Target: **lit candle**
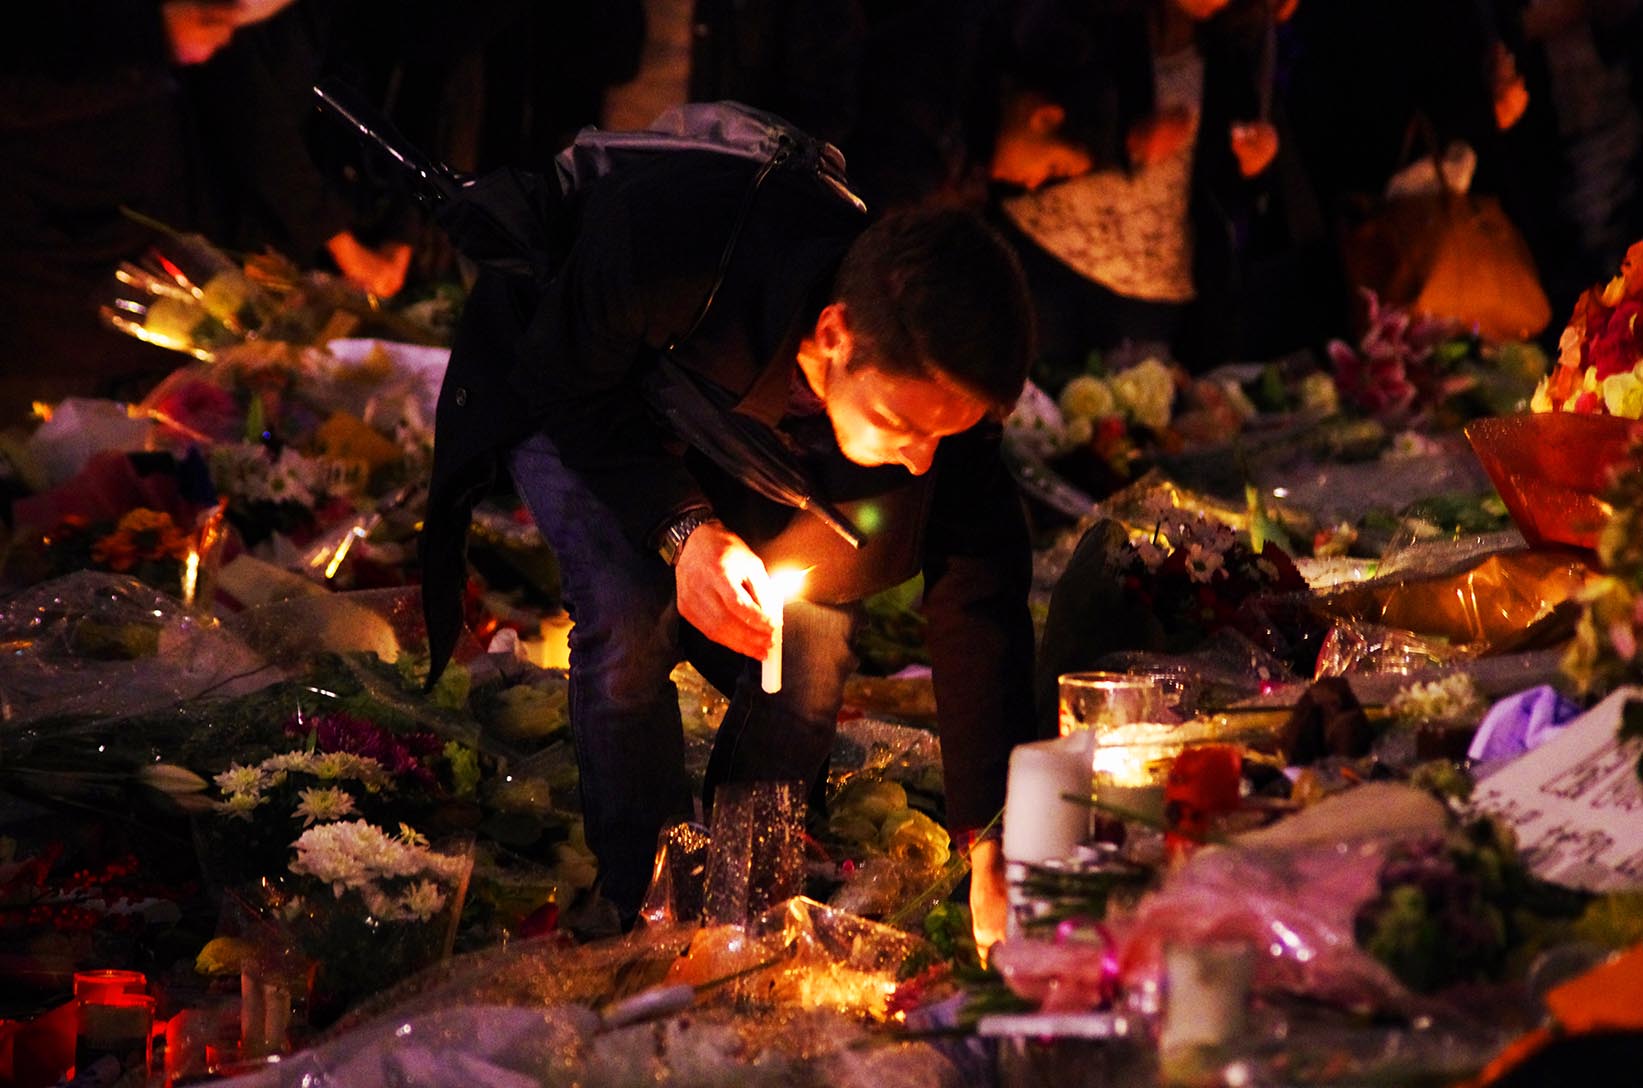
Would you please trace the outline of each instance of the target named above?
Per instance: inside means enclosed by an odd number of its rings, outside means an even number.
[[[770,648],[762,663],[761,684],[763,692],[774,694],[781,690],[782,682],[783,615],[786,602],[797,596],[808,570],[800,569],[790,569],[770,573],[770,594],[772,598],[767,607],[767,615],[773,626],[773,635]]]

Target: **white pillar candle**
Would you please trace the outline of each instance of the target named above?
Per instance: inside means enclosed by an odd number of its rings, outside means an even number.
[[[1089,834],[1091,809],[1086,805],[1062,799],[1065,794],[1087,798],[1091,788],[1091,758],[1087,732],[1077,735],[1015,746],[1010,756],[1003,830],[1003,851],[1006,861],[1035,864],[1067,858]]]
[[[782,675],[783,615],[785,603],[779,599],[768,614],[773,626],[772,640],[769,651],[762,662],[761,685],[764,692],[773,694],[781,691]]]
[[[809,568],[805,569],[771,572],[769,583],[771,601],[767,604],[766,613],[773,627],[772,643],[762,662],[761,675],[761,687],[765,693],[776,694],[782,689],[782,657],[785,602],[797,596]]]

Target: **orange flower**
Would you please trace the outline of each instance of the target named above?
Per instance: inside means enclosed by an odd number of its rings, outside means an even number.
[[[137,508],[122,516],[113,533],[97,542],[92,549],[92,558],[115,571],[128,571],[140,560],[174,559],[180,561],[186,558],[190,545],[189,539],[177,526],[169,514],[146,508]]]

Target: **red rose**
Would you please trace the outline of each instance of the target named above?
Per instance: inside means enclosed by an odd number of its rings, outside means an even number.
[[[1630,371],[1643,353],[1643,343],[1640,339],[1639,317],[1643,315],[1643,302],[1627,299],[1605,314],[1594,313],[1589,320],[1586,348],[1586,363],[1594,369],[1599,380],[1612,375]]]

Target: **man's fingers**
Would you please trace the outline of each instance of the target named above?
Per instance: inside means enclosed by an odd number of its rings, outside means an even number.
[[[709,594],[680,599],[680,615],[711,640],[745,656],[760,658],[768,651],[773,631],[763,612],[749,604],[724,600]]]

